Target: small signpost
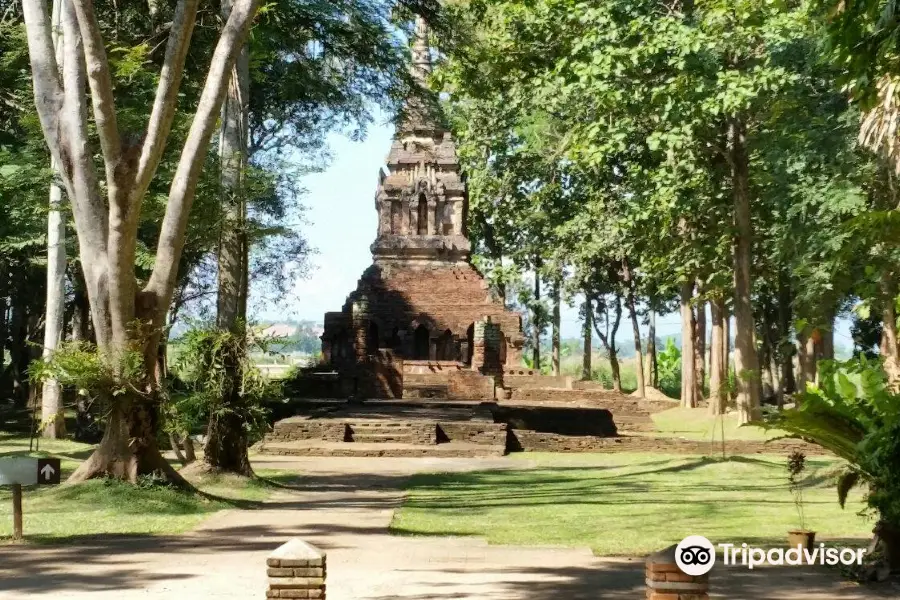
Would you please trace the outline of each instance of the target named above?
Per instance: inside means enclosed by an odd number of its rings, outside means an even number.
[[[22,485],[59,485],[61,480],[60,458],[40,458],[24,456],[13,456],[11,457],[0,457],[0,486],[11,486],[12,490],[14,528],[13,539],[18,540],[23,540]]]

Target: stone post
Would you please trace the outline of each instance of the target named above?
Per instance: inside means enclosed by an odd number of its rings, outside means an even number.
[[[268,588],[266,594],[266,598],[295,598],[325,600],[326,596],[326,555],[322,550],[296,537],[276,549],[267,559]]]
[[[646,586],[646,600],[708,600],[709,575],[693,576],[683,573],[676,563],[675,558],[676,545],[673,545],[648,557],[645,564]]]

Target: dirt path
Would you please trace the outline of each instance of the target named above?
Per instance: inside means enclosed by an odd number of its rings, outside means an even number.
[[[64,546],[0,546],[0,600],[40,597],[73,600],[175,600],[208,599],[247,600],[264,597],[265,579],[264,567],[266,554],[291,537],[300,536],[328,551],[328,600],[588,600],[643,598],[643,561],[594,558],[588,549],[531,548],[490,546],[474,538],[407,538],[387,535],[387,527],[401,500],[400,485],[413,472],[503,468],[510,465],[505,459],[296,459],[272,457],[257,461],[257,468],[295,469],[306,473],[301,489],[280,491],[259,510],[221,512],[192,534],[166,537],[124,537],[104,536]],[[750,573],[731,569],[715,574],[716,598],[734,600],[853,600],[900,597],[900,590],[878,593],[843,584],[830,572],[770,568]],[[516,461],[513,466],[523,468],[528,462]]]

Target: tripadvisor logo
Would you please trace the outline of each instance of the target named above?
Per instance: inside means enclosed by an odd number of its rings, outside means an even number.
[[[683,573],[693,576],[699,576],[708,573],[716,563],[716,546],[722,551],[724,566],[740,565],[752,570],[756,566],[767,565],[779,566],[822,565],[861,565],[866,549],[827,547],[823,542],[813,549],[805,548],[801,545],[787,549],[781,548],[764,549],[743,544],[721,543],[715,546],[704,536],[688,536],[677,545],[675,555],[676,564]]]
[[[675,553],[676,564],[683,573],[693,576],[700,576],[710,572],[716,561],[715,547],[706,537],[696,535],[687,537],[677,545]]]

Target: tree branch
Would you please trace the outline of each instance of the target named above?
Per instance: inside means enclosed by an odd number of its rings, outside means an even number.
[[[85,101],[85,69],[82,41],[72,0],[62,0],[62,35],[64,47],[63,75],[65,98],[61,115],[64,120],[65,140],[72,188],[68,192],[78,235],[79,252],[89,299],[92,307],[91,314],[99,346],[104,347],[110,342],[110,323],[108,311],[108,297],[107,276],[108,272],[107,247],[107,213],[100,194],[92,153],[90,149],[87,122],[87,107]]]
[[[99,136],[104,159],[107,184],[111,201],[116,200],[119,193],[116,173],[121,160],[121,143],[117,123],[110,71],[101,32],[94,10],[92,0],[71,0],[75,7],[82,38],[89,85],[91,90],[94,118]]]
[[[155,264],[145,291],[156,296],[156,308],[152,324],[161,327],[173,293],[183,246],[189,213],[193,202],[197,183],[224,98],[233,67],[251,26],[256,11],[258,0],[237,0],[216,46],[205,85],[171,185],[167,207],[160,233]]]
[[[130,203],[135,217],[140,213],[140,205],[161,160],[174,118],[178,94],[184,71],[184,67],[196,18],[199,0],[179,0],[176,9],[169,35],[163,65],[145,140],[142,147]]]
[[[33,84],[35,103],[42,129],[53,158],[60,164],[62,135],[59,113],[63,103],[63,90],[55,55],[49,17],[45,9],[45,3],[41,0],[23,0],[22,7],[26,30]],[[63,178],[68,179],[69,173],[65,172]]]

